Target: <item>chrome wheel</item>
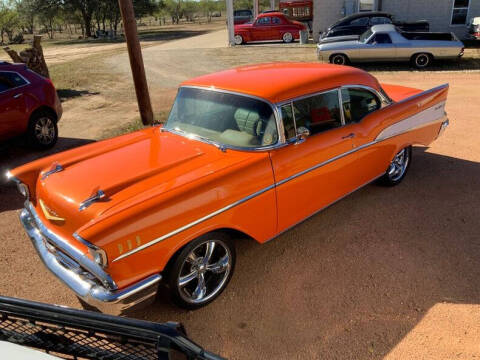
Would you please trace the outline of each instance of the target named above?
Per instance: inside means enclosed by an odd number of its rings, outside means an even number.
[[[408,148],[405,148],[399,152],[394,158],[391,163],[387,172],[390,181],[394,183],[399,181],[404,176],[409,164],[410,158],[410,153]]]
[[[430,62],[430,56],[427,54],[418,54],[415,58],[415,64],[417,68],[424,68],[428,66]]]
[[[35,124],[34,129],[34,133],[36,138],[40,144],[44,145],[48,145],[55,141],[56,137],[56,129],[53,120],[47,117],[40,117]]]
[[[235,45],[241,45],[243,42],[243,37],[240,35],[235,35],[234,37],[234,41]]]
[[[293,41],[293,35],[290,33],[288,32],[283,34],[283,40],[285,43],[289,43]]]
[[[177,289],[181,299],[188,303],[200,305],[207,302],[221,292],[226,284],[231,271],[233,258],[229,246],[221,240],[208,239],[196,246],[187,256],[181,266],[177,282]]]

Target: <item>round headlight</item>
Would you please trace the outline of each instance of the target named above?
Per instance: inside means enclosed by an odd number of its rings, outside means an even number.
[[[18,183],[17,186],[18,190],[22,196],[26,198],[27,200],[29,197],[29,191],[28,186],[22,183]]]

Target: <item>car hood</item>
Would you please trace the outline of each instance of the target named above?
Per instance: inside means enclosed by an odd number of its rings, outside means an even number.
[[[344,49],[357,48],[359,44],[359,40],[351,40],[343,41],[339,40],[341,41],[329,42],[322,42],[317,45],[318,49],[321,50],[337,50]]]
[[[43,180],[41,175],[36,186],[37,210],[45,221],[49,221],[48,214],[65,219],[61,221],[50,221],[50,225],[61,235],[68,237],[93,223],[98,219],[123,210],[134,205],[160,195],[248,159],[250,153],[230,150],[223,152],[215,146],[163,131],[157,127],[138,132],[109,141],[101,142],[86,146],[84,153],[78,156],[78,149],[70,156],[66,152],[57,163],[62,166],[64,170],[53,173]],[[80,210],[81,203],[95,195],[101,190],[105,195],[83,210]]]
[[[249,29],[253,27],[253,23],[245,23],[243,24],[238,24],[234,26],[235,30]]]

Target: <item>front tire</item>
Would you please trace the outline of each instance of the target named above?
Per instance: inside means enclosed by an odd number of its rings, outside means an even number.
[[[335,54],[330,57],[330,63],[338,65],[347,65],[349,62],[349,60],[347,56],[343,54]]]
[[[235,248],[232,239],[224,233],[220,232],[213,232],[202,236],[193,241],[183,248],[175,260],[167,276],[173,302],[183,308],[192,310],[200,308],[208,304],[217,298],[227,286],[232,276],[234,270],[236,257]]]
[[[404,148],[399,152],[395,155],[386,172],[380,179],[380,184],[387,186],[395,186],[401,183],[405,177],[407,173],[411,163],[412,159],[412,147],[411,146]]]
[[[282,37],[283,41],[283,42],[287,43],[291,43],[293,40],[293,35],[289,32],[285,32],[287,33],[284,33]]]
[[[428,67],[431,63],[432,61],[432,56],[426,53],[421,53],[414,55],[412,58],[412,64],[418,69],[424,69]]]
[[[241,45],[245,42],[244,41],[242,36],[237,34],[237,35],[234,36],[234,41],[235,45]]]
[[[43,150],[52,148],[56,143],[58,139],[58,133],[57,120],[55,116],[51,113],[46,111],[38,111],[40,112],[34,113],[30,121],[27,133],[28,142],[35,148]]]

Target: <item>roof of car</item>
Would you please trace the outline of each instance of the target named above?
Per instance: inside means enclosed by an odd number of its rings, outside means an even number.
[[[274,15],[275,16],[286,16],[283,13],[278,11],[273,11],[275,12],[267,12],[259,14],[258,17],[266,17]]]
[[[389,32],[396,31],[396,29],[395,25],[391,24],[382,24],[380,25],[375,25],[370,29],[374,32]]]
[[[347,22],[354,20],[358,18],[367,17],[392,17],[392,15],[384,12],[377,12],[371,11],[373,12],[359,12],[345,17],[340,19],[332,25],[332,27],[344,22],[349,21]]]
[[[378,81],[365,71],[351,67],[317,63],[269,63],[245,66],[198,77],[184,82],[180,86],[193,86],[225,90],[259,97],[275,103],[326,90],[336,88],[343,85],[363,85],[379,89]]]

